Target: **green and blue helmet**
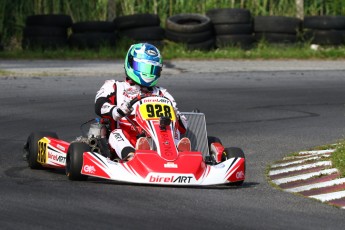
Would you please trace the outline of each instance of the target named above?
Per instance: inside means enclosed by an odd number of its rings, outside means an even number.
[[[127,53],[125,61],[125,70],[128,77],[136,83],[142,86],[151,87],[156,85],[161,73],[162,67],[162,58],[158,49],[154,46],[150,44],[146,43],[138,43],[140,44],[135,44],[130,47]]]

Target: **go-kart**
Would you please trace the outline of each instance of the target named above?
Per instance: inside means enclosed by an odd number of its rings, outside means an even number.
[[[107,140],[107,134],[109,130],[107,123],[98,121],[91,124],[88,134],[78,138],[71,142],[60,140],[54,132],[32,132],[24,145],[25,156],[28,162],[29,167],[33,169],[48,168],[65,168],[67,177],[71,180],[85,180],[89,177],[97,177],[122,182],[147,184],[198,186],[227,184],[242,185],[245,179],[245,157],[242,149],[234,147],[225,148],[217,137],[207,136],[205,114],[198,112],[181,113],[188,119],[188,128],[185,136],[190,139],[192,151],[179,152],[174,141],[177,118],[170,99],[158,96],[138,96],[129,103],[129,107],[133,109],[134,119],[126,118],[138,132],[138,136],[146,136],[151,144],[150,150],[136,150],[132,160],[119,160],[110,150]]]

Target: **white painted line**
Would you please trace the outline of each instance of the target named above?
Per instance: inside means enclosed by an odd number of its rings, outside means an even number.
[[[271,168],[284,167],[291,165],[303,163],[307,161],[313,160],[317,160],[321,158],[321,156],[311,156],[313,157],[309,157],[304,159],[294,161],[290,161],[288,162],[275,164],[271,166]]]
[[[341,191],[337,192],[329,193],[319,195],[309,196],[309,197],[317,199],[323,202],[328,201],[329,201],[342,198],[345,197],[345,191]]]
[[[329,149],[327,150],[319,150],[309,151],[305,151],[299,152],[300,155],[304,155],[308,154],[315,155],[328,153],[332,153],[336,150],[334,149]]]
[[[298,192],[307,191],[313,189],[322,188],[337,185],[345,183],[345,178],[339,178],[341,179],[337,179],[324,182],[312,184],[288,189],[283,190],[285,191],[294,193]]]
[[[332,162],[330,161],[320,161],[315,163],[302,165],[299,166],[291,167],[280,169],[270,171],[269,174],[271,176],[280,174],[285,173],[302,170],[307,169],[316,168],[314,167],[323,166],[331,166],[332,164]]]
[[[315,172],[311,173],[303,174],[296,176],[289,177],[273,180],[271,181],[274,183],[278,185],[291,182],[302,180],[310,179],[310,178],[322,175],[326,175],[331,174],[338,172],[338,170],[334,168],[330,169],[329,169],[318,171],[320,172]]]
[[[308,155],[304,155],[292,156],[284,157],[283,160],[289,160],[298,159],[302,159],[310,157],[318,156],[321,155],[323,157],[328,157],[331,155],[327,154],[322,153],[318,154]]]

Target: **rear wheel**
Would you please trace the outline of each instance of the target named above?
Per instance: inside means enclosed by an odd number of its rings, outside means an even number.
[[[41,169],[42,167],[42,165],[37,161],[38,155],[38,141],[44,137],[49,137],[58,138],[57,134],[53,132],[32,132],[29,136],[25,145],[24,146],[24,150],[27,152],[26,157],[28,164],[28,166],[32,169]]]
[[[89,177],[88,176],[81,174],[82,167],[83,163],[83,153],[86,152],[90,151],[90,146],[85,143],[79,142],[75,142],[70,145],[67,153],[66,164],[66,169],[65,167],[67,177],[71,180],[81,181],[85,180]]]
[[[245,156],[243,150],[240,148],[235,147],[231,147],[229,148],[225,148],[222,157],[222,161],[225,161],[232,158],[245,158]],[[237,181],[232,183],[232,185],[239,186],[241,186],[244,182],[244,180],[240,180],[242,181]],[[245,165],[244,167],[244,174],[245,172]]]

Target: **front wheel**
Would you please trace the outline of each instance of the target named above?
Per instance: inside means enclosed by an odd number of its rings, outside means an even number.
[[[222,161],[225,161],[232,158],[244,158],[245,160],[245,156],[243,150],[240,148],[235,147],[231,147],[229,148],[225,148],[222,157]],[[244,180],[240,180],[240,181],[233,182],[232,185],[239,186],[241,186],[244,182]],[[244,167],[244,172],[243,172],[245,175],[245,164]]]
[[[66,169],[65,167],[67,177],[71,180],[82,181],[87,180],[88,176],[81,174],[82,167],[83,163],[83,153],[86,152],[90,151],[90,147],[86,143],[78,142],[73,142],[75,143],[71,143],[68,149],[66,161]]]
[[[56,133],[52,132],[40,131],[42,132],[32,132],[29,136],[24,146],[24,151],[26,152],[26,156],[25,157],[28,163],[28,166],[32,169],[41,169],[42,167],[42,165],[37,161],[38,157],[39,148],[38,143],[38,141],[44,137],[49,137],[56,138],[57,140],[58,137]]]

